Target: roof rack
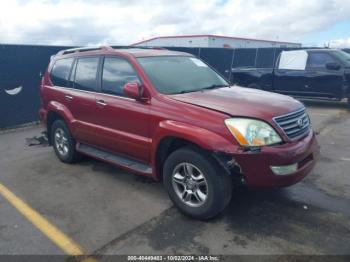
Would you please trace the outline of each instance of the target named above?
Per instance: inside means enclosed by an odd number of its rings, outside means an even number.
[[[104,46],[94,47],[90,46],[92,47],[85,47],[73,48],[59,51],[57,54],[58,55],[63,55],[73,53],[79,52],[96,51],[100,50],[109,51],[113,50],[113,48],[109,46]]]
[[[147,49],[164,50],[169,50],[165,48],[164,47],[154,46],[138,46],[128,45],[126,46],[112,46],[113,49]]]
[[[148,49],[163,50],[167,50],[166,48],[154,46],[145,46],[141,47],[137,46],[132,46],[128,45],[130,46],[112,46],[114,47],[109,46],[105,46],[93,47],[94,46],[87,47],[83,47],[67,49],[59,51],[56,55],[58,56],[68,54],[79,52],[96,51],[100,50],[107,51],[111,51],[115,49]]]

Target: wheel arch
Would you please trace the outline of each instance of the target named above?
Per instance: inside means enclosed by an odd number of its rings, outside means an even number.
[[[63,120],[64,122],[64,118],[58,113],[54,111],[49,111],[47,115],[47,120],[46,124],[47,132],[47,136],[49,145],[52,145],[51,129],[53,124],[56,120]]]
[[[69,126],[73,119],[73,117],[68,108],[62,104],[57,102],[53,101],[49,103],[48,108],[48,112],[46,118],[46,124],[48,141],[51,146],[51,129],[52,125],[56,120],[60,119],[62,120]]]
[[[159,143],[158,147],[156,151],[155,159],[155,166],[156,176],[157,180],[162,180],[163,176],[163,166],[165,161],[170,154],[178,149],[182,147],[189,146],[197,147],[200,148],[198,145],[189,140],[180,137],[174,136],[169,136],[162,138],[162,139]]]
[[[158,130],[156,132],[151,151],[153,171],[154,169],[153,175],[156,180],[162,180],[163,174],[163,166],[165,161],[170,154],[181,147],[188,146],[192,146],[209,153],[217,153],[230,154],[236,152],[237,148],[234,143],[214,132],[201,128],[187,124],[171,121],[165,121],[160,123]]]

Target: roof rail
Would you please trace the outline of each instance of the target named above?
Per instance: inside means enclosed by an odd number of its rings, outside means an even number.
[[[63,55],[73,53],[80,52],[95,51],[100,50],[109,51],[113,50],[113,48],[109,46],[102,46],[96,47],[90,46],[92,47],[85,47],[73,48],[59,51],[57,54],[58,55]]]
[[[163,47],[155,46],[136,46],[128,45],[126,46],[112,46],[114,50],[115,49],[147,49],[164,50],[169,50]]]

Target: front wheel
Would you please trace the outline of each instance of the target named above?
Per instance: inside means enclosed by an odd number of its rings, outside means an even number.
[[[232,181],[228,175],[209,154],[199,149],[192,147],[185,147],[174,151],[167,159],[164,165],[164,185],[168,192],[170,198],[178,209],[185,214],[194,218],[201,219],[208,219],[213,217],[220,213],[227,205],[231,199]]]

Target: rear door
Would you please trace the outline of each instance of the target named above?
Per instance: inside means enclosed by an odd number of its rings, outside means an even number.
[[[95,111],[96,105],[95,99],[96,93],[99,87],[98,78],[98,70],[100,62],[100,57],[96,56],[90,57],[80,57],[76,59],[69,80],[69,89],[67,89],[64,95],[66,102],[66,104],[73,116],[74,120],[71,126],[75,138],[80,142],[92,144],[97,139],[96,119]]]
[[[336,63],[341,64],[330,53],[326,52],[319,52],[313,51],[309,53],[306,71],[309,82],[309,86],[308,88],[312,93],[313,96],[328,97],[336,97],[341,98],[343,94],[343,83],[344,71],[341,67],[339,70],[330,70],[326,68],[326,63]]]
[[[292,95],[300,95],[304,93],[305,89],[305,85],[308,81],[305,69],[307,57],[307,53],[303,50],[297,50],[295,51],[283,51],[278,59],[276,68],[274,71],[274,77],[273,86],[275,91],[281,93]]]
[[[124,85],[128,82],[137,82],[141,83],[140,79],[132,65],[124,58],[113,56],[110,57],[106,56],[103,65],[101,72],[101,93],[96,95],[96,112],[97,122],[100,128],[99,135],[99,146],[109,151],[119,154],[125,155],[147,163],[149,162],[151,141],[149,129],[149,104],[125,97],[123,90]]]
[[[308,81],[305,70],[297,70],[279,69],[275,69],[274,74],[274,89],[276,92],[283,93],[289,95],[299,95],[303,94],[305,90],[305,86]]]

